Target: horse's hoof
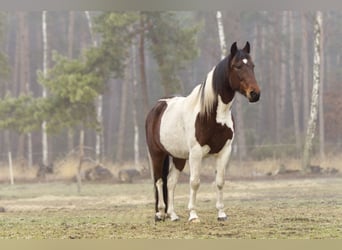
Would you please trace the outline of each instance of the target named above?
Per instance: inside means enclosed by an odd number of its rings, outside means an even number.
[[[178,216],[174,217],[172,217],[169,219],[173,222],[179,221],[180,220]]]
[[[156,215],[155,216],[155,222],[165,221],[165,218],[162,218]]]
[[[226,216],[224,217],[218,217],[217,220],[221,222],[229,220],[228,219],[228,217]]]
[[[192,218],[194,219],[190,219],[189,222],[192,223],[200,223],[201,222],[199,218]]]

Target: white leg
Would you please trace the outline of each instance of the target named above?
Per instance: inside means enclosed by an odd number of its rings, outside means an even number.
[[[163,195],[163,183],[162,179],[158,179],[156,183],[156,186],[158,194],[158,212],[156,214],[156,219],[159,220],[164,220],[165,218],[165,205]]]
[[[196,212],[196,197],[200,184],[200,176],[199,171],[201,166],[202,158],[202,151],[200,146],[191,151],[189,156],[190,176],[190,197],[188,207],[190,213],[189,220],[189,221],[194,222],[199,222],[199,219]]]
[[[231,152],[231,145],[229,145],[218,157],[217,155],[216,166],[216,180],[217,194],[217,198],[216,207],[218,211],[218,219],[219,221],[223,221],[227,219],[227,215],[224,211],[223,196],[223,189],[225,182],[225,171]]]
[[[179,220],[179,218],[175,212],[174,209],[174,193],[175,189],[178,179],[180,172],[178,169],[177,170],[172,162],[171,164],[171,168],[168,177],[168,184],[167,182],[168,190],[168,206],[167,213],[170,217],[171,221],[175,221]]]

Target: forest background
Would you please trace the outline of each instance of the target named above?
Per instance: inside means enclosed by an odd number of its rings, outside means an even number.
[[[51,11],[45,12],[2,12],[0,18],[1,29],[0,84],[0,160],[6,167],[10,151],[16,164],[28,169],[42,161],[47,164],[70,156],[82,143],[86,154],[96,161],[121,164],[134,161],[136,165],[145,162],[147,157],[144,130],[145,115],[159,97],[172,94],[185,95],[205,79],[207,73],[219,62],[221,53],[218,33],[216,12],[207,11],[147,12],[113,12]],[[286,11],[251,11],[235,12],[223,11],[222,15],[227,47],[236,41],[241,48],[248,40],[251,44],[251,52],[256,66],[255,73],[263,94],[259,103],[251,106],[242,96],[237,96],[234,106],[234,114],[238,133],[233,149],[233,160],[246,161],[258,161],[270,159],[301,159],[307,123],[309,116],[313,80],[314,12]],[[342,13],[338,11],[323,11],[320,104],[317,131],[314,140],[313,155],[322,163],[326,158],[340,156],[342,144],[342,107],[340,82],[341,72],[341,32]]]

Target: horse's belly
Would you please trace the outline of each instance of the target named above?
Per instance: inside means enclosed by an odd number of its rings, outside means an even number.
[[[161,124],[160,135],[160,139],[161,143],[167,151],[168,152],[174,157],[183,159],[187,159],[188,157],[189,152],[187,144],[186,136],[184,132],[184,126],[180,123],[182,122],[174,122],[170,124]]]
[[[161,120],[160,129],[160,141],[161,143],[167,151],[169,153],[174,157],[183,159],[187,159],[189,154],[188,144],[187,140],[189,135],[186,131],[185,123],[183,117],[183,111],[184,105],[183,100],[185,99],[179,97],[170,100]]]

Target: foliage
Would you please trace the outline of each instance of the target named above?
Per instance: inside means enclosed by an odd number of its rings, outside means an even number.
[[[46,112],[51,115],[46,116],[47,127],[48,131],[58,131],[64,127],[73,127],[79,125],[92,126],[96,126],[95,111],[95,105],[94,103],[96,98],[103,88],[103,78],[99,75],[90,70],[86,62],[83,62],[79,59],[71,60],[55,53],[54,56],[55,65],[48,73],[48,77],[44,78],[40,72],[40,81],[45,87],[49,94],[46,103]]]
[[[129,54],[129,48],[131,44],[131,39],[134,33],[132,26],[138,18],[137,14],[133,12],[106,12],[95,19],[95,30],[101,34],[101,46],[97,48],[91,48],[87,54],[87,61],[89,68],[96,69],[97,73],[108,78],[111,76],[115,77],[122,78]]]
[[[1,101],[0,108],[0,127],[3,128],[12,130],[20,133],[24,133],[32,131],[39,128],[42,121],[43,115],[42,109],[44,106],[42,99],[36,99],[29,95],[22,95],[17,98],[10,97],[9,95],[6,95],[4,99]]]
[[[103,91],[106,80],[111,77],[113,72],[115,77],[122,77],[125,65],[125,60],[128,56],[129,41],[131,33],[127,26],[134,22],[136,18],[133,14],[123,13],[105,13],[96,18],[96,30],[102,34],[102,41],[101,46],[92,48],[84,52],[84,58],[74,59],[69,59],[60,55],[55,52],[53,56],[54,65],[48,72],[47,77],[43,76],[42,72],[38,72],[38,80],[47,90],[48,94],[48,98],[34,98],[31,96],[22,96],[18,98],[12,98],[8,97],[0,103],[1,128],[8,129],[23,133],[39,129],[42,122],[46,120],[48,132],[57,132],[66,127],[74,127],[78,125],[92,127],[96,127],[97,123],[96,118],[95,99]]]
[[[159,66],[159,72],[161,76],[161,83],[165,90],[166,94],[170,94],[180,90],[180,80],[178,76],[180,70],[185,69],[186,63],[195,58],[198,52],[196,44],[196,37],[199,26],[191,27],[181,27],[181,23],[172,12],[142,12],[146,20],[148,29],[147,33],[147,37],[150,41],[150,49]]]

